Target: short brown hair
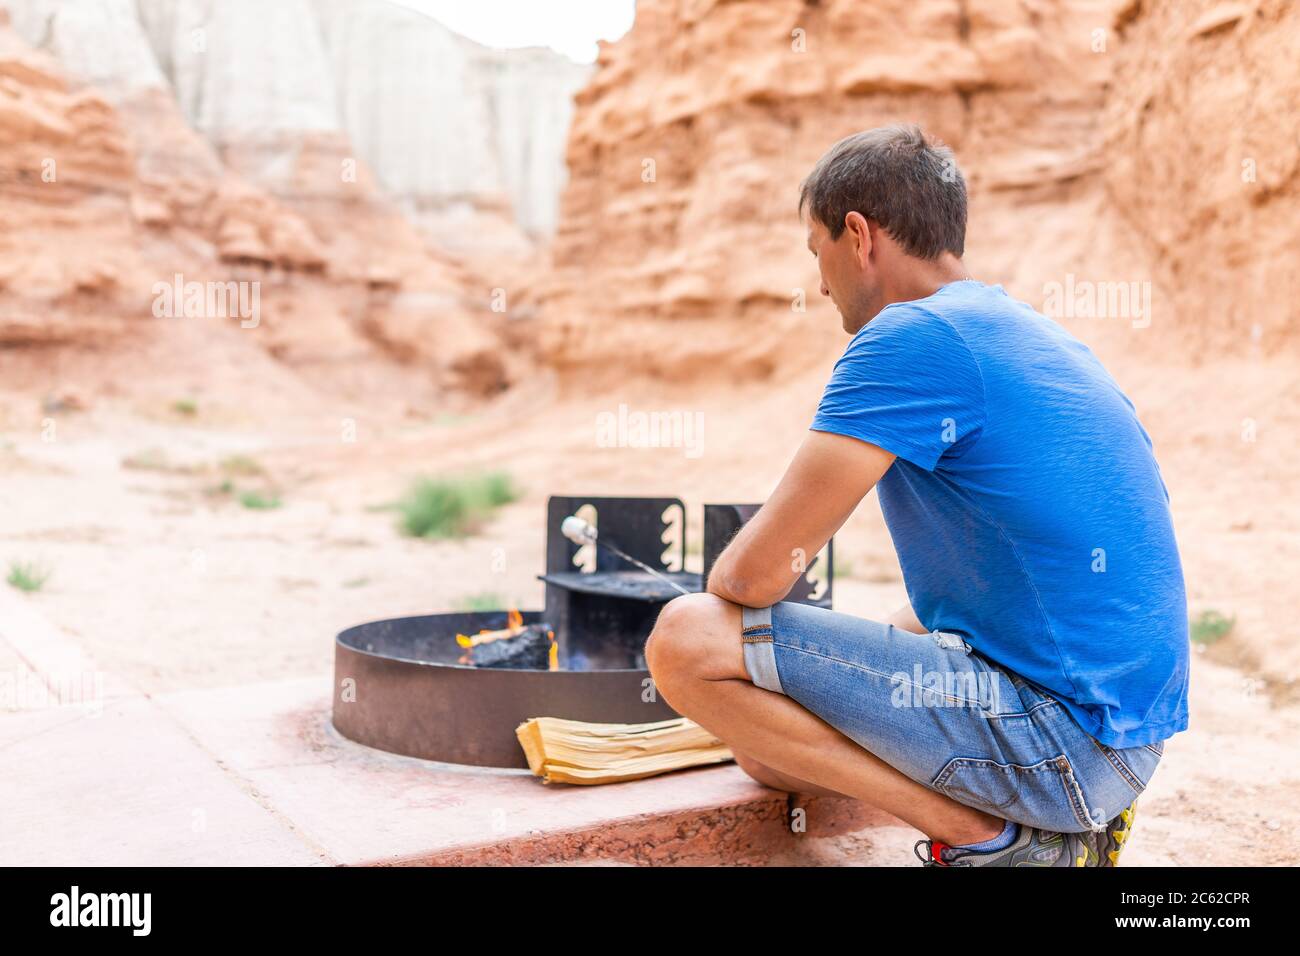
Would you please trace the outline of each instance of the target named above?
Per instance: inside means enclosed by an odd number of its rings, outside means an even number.
[[[933,261],[944,251],[963,256],[967,213],[967,197],[964,179],[948,147],[928,141],[916,125],[892,125],[856,133],[836,143],[823,155],[800,188],[799,215],[807,208],[813,218],[826,227],[834,240],[844,232],[846,214],[855,211],[879,224],[910,255]]]

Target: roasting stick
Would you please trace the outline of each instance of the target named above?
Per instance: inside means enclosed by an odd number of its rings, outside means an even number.
[[[626,553],[611,543],[599,540],[597,529],[588,522],[575,515],[564,518],[561,527],[562,535],[579,545],[592,545],[605,548],[642,569],[683,594],[693,593],[687,590],[658,571]]]

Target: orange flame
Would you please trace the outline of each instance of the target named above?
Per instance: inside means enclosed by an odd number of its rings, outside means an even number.
[[[473,636],[458,633],[455,638],[457,645],[466,651],[457,663],[472,664],[472,649],[476,646],[498,640],[516,637],[524,628],[522,613],[517,609],[512,608],[507,611],[507,626],[502,629],[482,629]],[[552,645],[552,658],[555,653],[553,632],[547,632],[551,635]],[[558,669],[553,665],[550,669]]]

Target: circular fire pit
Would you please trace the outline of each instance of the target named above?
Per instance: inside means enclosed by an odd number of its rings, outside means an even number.
[[[649,690],[649,674],[637,653],[629,649],[623,656],[583,655],[576,660],[584,669],[570,671],[562,642],[559,671],[474,667],[457,663],[461,653],[454,636],[506,627],[506,611],[439,614],[391,619],[358,625],[339,633],[336,642],[333,724],[345,737],[385,751],[432,760],[485,767],[524,768],[528,767],[514,729],[529,718],[547,716],[594,722],[637,723],[673,718],[677,714]],[[542,612],[528,610],[522,614],[525,625],[542,620]]]
[[[514,733],[518,725],[533,717],[556,717],[595,723],[645,723],[679,716],[654,693],[643,650],[661,608],[683,591],[701,591],[712,561],[759,507],[755,505],[704,505],[703,573],[686,572],[685,507],[680,499],[553,496],[547,502],[545,584],[545,611],[523,612],[522,625],[545,622],[556,643],[558,670],[494,667],[491,652],[476,659],[481,666],[463,665],[456,635],[506,629],[507,611],[451,613],[384,620],[348,628],[336,637],[333,725],[348,738],[389,752],[452,763],[505,768],[527,768],[527,761]],[[832,545],[828,542],[824,555],[816,556],[786,599],[831,607]],[[581,547],[562,533],[565,519],[578,515],[621,549]]]

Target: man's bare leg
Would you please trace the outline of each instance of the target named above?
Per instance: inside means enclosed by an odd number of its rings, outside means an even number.
[[[752,778],[763,785],[788,792],[820,796],[845,798],[847,795],[789,775],[781,773],[732,747],[732,752],[736,763]]]
[[[695,594],[673,600],[662,612],[645,650],[657,690],[674,709],[701,725],[750,760],[777,772],[784,778],[862,800],[896,816],[936,840],[955,846],[988,840],[1002,832],[1006,821],[952,800],[916,782],[872,754],[790,698],[751,684],[743,661],[740,607],[709,594]]]

